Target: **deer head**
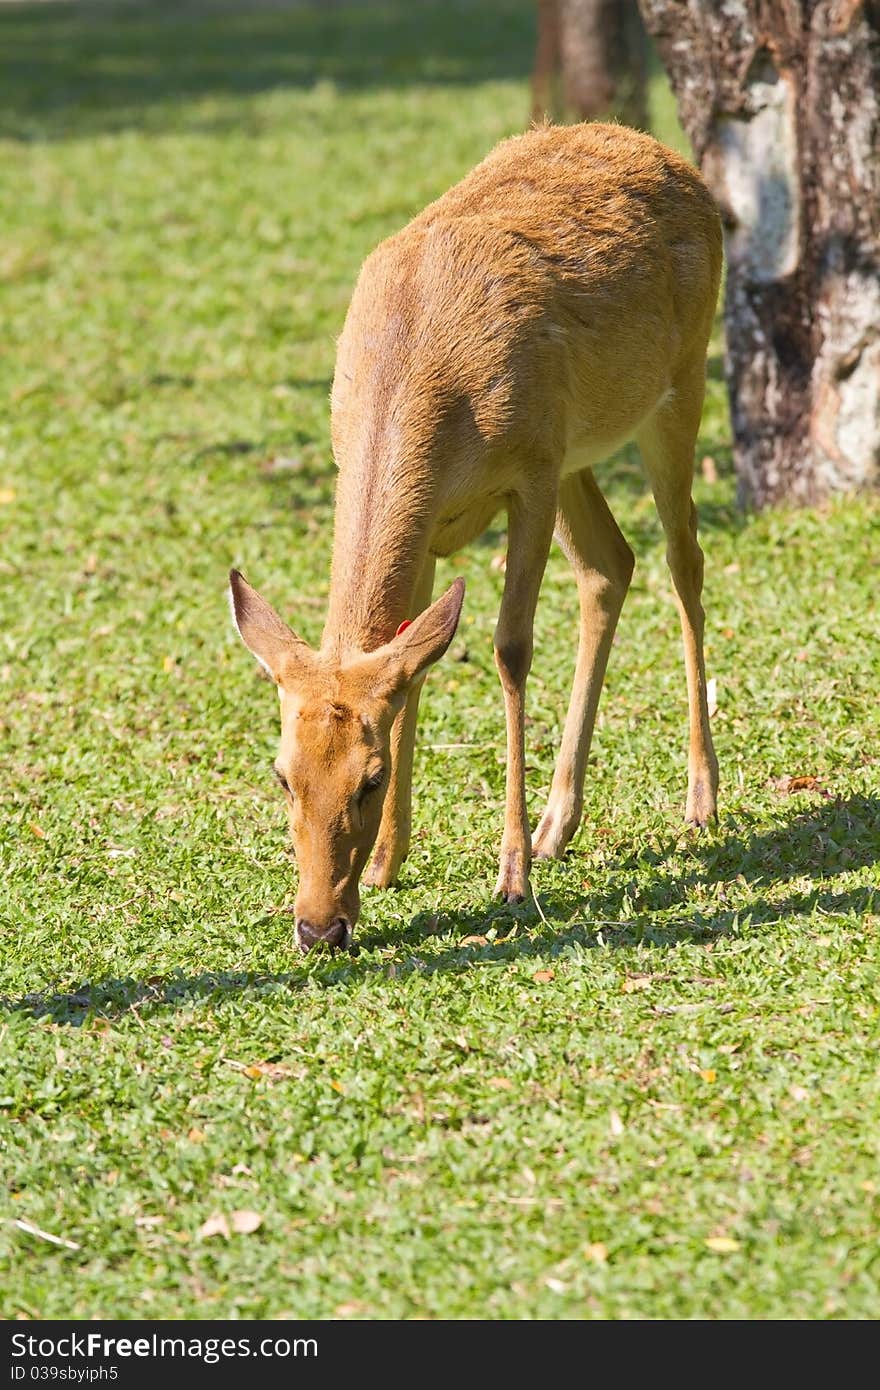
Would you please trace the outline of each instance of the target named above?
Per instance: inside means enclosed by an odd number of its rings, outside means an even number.
[[[241,638],[278,686],[281,706],[281,741],[274,768],[287,802],[290,830],[299,870],[299,887],[295,905],[296,939],[303,952],[318,944],[348,948],[360,908],[359,882],[378,833],[390,772],[392,725],[412,685],[445,652],[455,633],[463,601],[464,581],[460,579],[386,643],[371,652],[347,651],[342,654],[313,650],[293,632],[237,570],[230,571],[230,599],[234,621]]]

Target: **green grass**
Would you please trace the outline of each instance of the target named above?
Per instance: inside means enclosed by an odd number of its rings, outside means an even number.
[[[278,703],[229,627],[224,572],[234,562],[314,641],[321,632],[333,499],[327,400],[335,338],[362,255],[525,119],[532,19],[528,2],[436,3],[270,9],[3,7],[1,275],[0,572],[0,857],[0,1086],[2,1165],[0,1311],[5,1316],[877,1317],[880,1313],[877,861],[880,856],[878,501],[854,500],[821,511],[744,516],[736,510],[717,342],[699,451],[715,457],[720,480],[696,482],[707,561],[708,663],[718,683],[717,744],[724,780],[719,827],[698,839],[682,829],[686,729],[683,673],[659,527],[633,454],[605,470],[610,500],[639,557],[615,648],[589,772],[584,826],[567,861],[535,868],[537,904],[501,909],[490,902],[502,818],[502,708],[490,653],[504,536],[494,533],[441,570],[466,575],[465,661],[447,660],[431,675],[420,721],[415,842],[399,891],[366,897],[357,957],[299,959],[290,940],[295,874],[272,776]],[[574,660],[575,596],[563,560],[554,553],[544,586],[529,699],[529,796],[537,814],[548,785]],[[256,1233],[199,1238],[207,1217],[244,1209],[263,1216]],[[775,786],[784,775],[818,777],[818,790],[784,794]],[[18,1219],[76,1244],[59,1249],[11,1224]],[[671,134],[668,100],[658,89],[660,127]]]

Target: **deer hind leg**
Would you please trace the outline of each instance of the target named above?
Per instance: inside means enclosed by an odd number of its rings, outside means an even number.
[[[685,816],[688,823],[702,827],[717,814],[718,766],[710,730],[704,655],[704,613],[701,602],[704,563],[697,537],[697,514],[691,497],[694,451],[704,393],[704,364],[703,360],[675,381],[672,396],[640,427],[637,437],[667,541],[667,556],[681,622],[687,683],[689,725],[688,791]]]
[[[581,823],[584,778],[598,704],[613,636],[634,569],[634,555],[619,529],[590,470],[568,477],[560,488],[555,535],[573,568],[577,584],[580,608],[579,640],[575,676],[562,739],[546,808],[531,842],[534,857],[560,857]]]
[[[534,615],[552,536],[556,503],[556,477],[550,486],[530,491],[527,497],[512,496],[508,508],[508,548],[504,590],[495,636],[495,659],[504,697],[506,721],[506,809],[496,893],[508,902],[522,901],[527,894],[531,854],[531,841],[525,793],[524,708],[526,682],[532,659]]]
[[[424,677],[412,685],[403,708],[396,717],[391,732],[391,773],[384,803],[378,836],[371,862],[363,877],[364,885],[374,887],[389,887],[396,879],[410,846],[412,803],[412,776],[418,708]],[[410,617],[414,617],[431,604],[436,560],[429,555],[422,568],[410,608]]]

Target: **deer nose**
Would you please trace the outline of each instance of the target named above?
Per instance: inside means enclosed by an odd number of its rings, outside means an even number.
[[[298,943],[301,950],[306,952],[316,945],[321,944],[334,948],[344,948],[349,944],[351,936],[351,924],[346,917],[338,916],[325,926],[321,927],[305,919],[298,919],[296,923],[296,931]]]

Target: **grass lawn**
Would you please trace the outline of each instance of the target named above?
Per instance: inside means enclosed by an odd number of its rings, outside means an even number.
[[[584,826],[566,862],[535,867],[536,902],[503,909],[490,900],[503,816],[503,715],[490,644],[501,588],[501,532],[440,567],[437,590],[459,572],[469,581],[460,642],[429,679],[419,732],[415,842],[398,891],[366,895],[357,956],[300,958],[291,947],[295,873],[272,769],[278,702],[229,625],[224,576],[234,562],[312,642],[319,637],[327,589],[333,484],[327,410],[335,340],[362,256],[525,120],[533,19],[529,0],[387,2],[316,7],[2,6],[0,334],[0,1108],[0,1314],[12,1317],[880,1317],[880,917],[880,647],[877,624],[880,505],[866,498],[811,512],[746,516],[737,511],[717,342],[699,450],[718,465],[696,484],[707,563],[708,664],[717,682],[716,742],[723,776],[719,826],[701,837],[683,830],[687,713],[678,633],[658,522],[633,453],[605,469],[609,499],[639,557],[609,671],[588,777]],[[529,800],[536,816],[547,791],[574,662],[575,588],[557,552],[544,582],[529,700]],[[209,1217],[246,1211],[262,1218],[256,1231],[203,1236]],[[657,83],[659,123],[670,132],[669,101]],[[55,1247],[16,1221],[71,1243]]]

